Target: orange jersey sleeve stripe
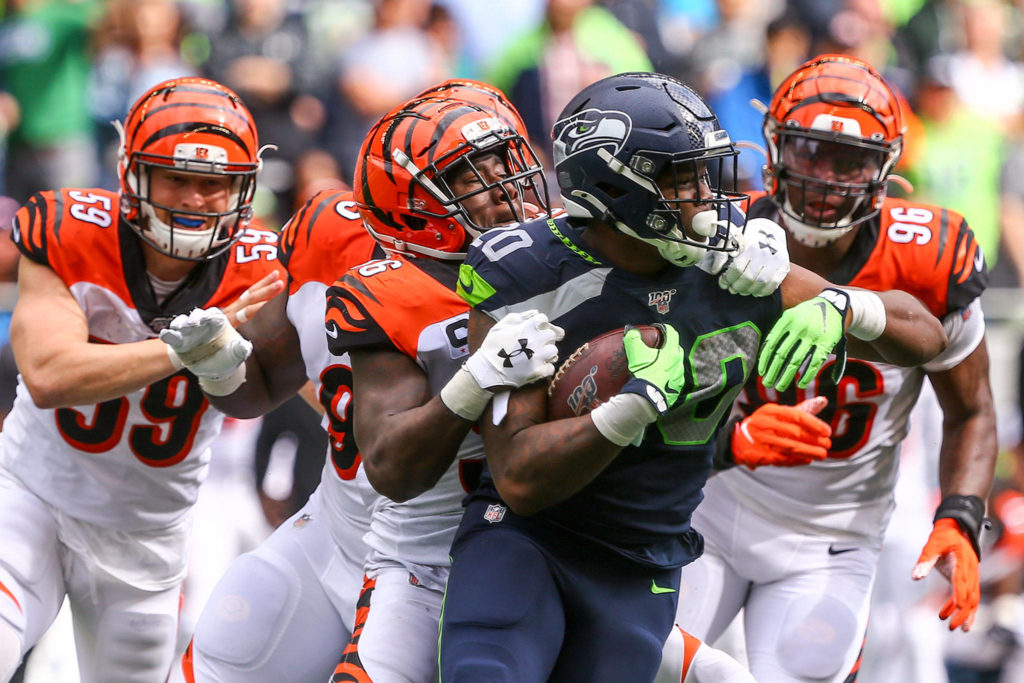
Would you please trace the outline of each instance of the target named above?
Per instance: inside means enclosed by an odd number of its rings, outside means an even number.
[[[18,600],[8,588],[0,581],[0,593],[7,594],[13,602],[19,611],[23,613],[23,610]]]
[[[289,293],[293,293],[307,282],[314,281],[329,284],[350,268],[372,259],[376,243],[363,225],[351,192],[332,190],[325,190],[313,196],[285,227],[281,239],[282,259],[290,278]]]
[[[413,358],[417,357],[419,334],[429,325],[467,311],[467,305],[455,292],[443,286],[430,276],[402,257],[371,262],[349,272],[339,283],[346,288],[351,300],[335,299],[344,302],[345,310],[341,311],[335,307],[328,307],[327,317],[345,331],[359,333],[368,329],[366,317],[371,318],[387,336],[399,351]],[[394,268],[388,264],[400,264]]]

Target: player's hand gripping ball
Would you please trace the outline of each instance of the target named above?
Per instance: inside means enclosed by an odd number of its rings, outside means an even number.
[[[631,377],[623,344],[624,328],[619,328],[598,336],[579,347],[558,368],[548,387],[548,420],[562,419],[586,414],[619,392]],[[661,332],[655,327],[648,324],[634,327],[639,330],[645,343],[654,348],[660,347],[662,340]]]

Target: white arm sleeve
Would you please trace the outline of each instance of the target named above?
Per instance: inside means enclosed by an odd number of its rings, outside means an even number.
[[[985,331],[984,315],[981,306],[980,299],[975,299],[966,308],[947,314],[942,320],[949,342],[945,350],[928,363],[922,366],[926,372],[940,372],[952,368],[973,352],[982,341]]]

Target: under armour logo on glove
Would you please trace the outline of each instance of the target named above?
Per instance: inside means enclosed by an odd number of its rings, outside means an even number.
[[[698,266],[703,270],[718,277],[718,283],[721,288],[738,295],[763,297],[775,291],[789,272],[790,264],[784,231],[777,223],[764,218],[755,218],[748,220],[743,231],[733,225],[729,232],[736,242],[736,248],[730,252],[709,252],[709,257]]]
[[[760,232],[759,234],[762,239],[767,238],[767,241],[759,241],[758,244],[762,251],[766,251],[773,256],[777,255],[778,251],[778,247],[773,244],[773,236]]]
[[[564,337],[564,330],[550,323],[545,314],[532,310],[524,313],[510,313],[496,323],[487,334],[478,351],[470,356],[464,365],[482,389],[499,389],[519,387],[553,375],[558,354],[556,343]]]
[[[521,348],[514,349],[510,352],[504,349],[498,350],[498,356],[503,359],[503,367],[508,368],[513,367],[513,358],[525,353],[527,361],[534,357],[534,351],[528,347],[528,339],[522,338],[517,340]]]

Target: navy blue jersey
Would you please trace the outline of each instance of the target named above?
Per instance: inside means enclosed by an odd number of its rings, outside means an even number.
[[[565,217],[488,231],[472,245],[460,273],[458,292],[473,306],[496,320],[510,312],[538,309],[567,332],[558,349],[561,360],[593,337],[628,324],[668,323],[677,329],[687,360],[688,391],[670,412],[649,428],[641,446],[625,448],[598,477],[575,495],[539,513],[534,519],[592,540],[634,560],[653,567],[671,567],[689,563],[701,553],[702,539],[690,527],[690,516],[702,498],[701,490],[710,472],[714,438],[750,372],[754,372],[761,339],[781,313],[781,294],[760,298],[735,296],[719,288],[715,278],[696,268],[669,267],[654,279],[615,269],[587,251],[579,232]],[[499,497],[486,469],[475,497]]]

